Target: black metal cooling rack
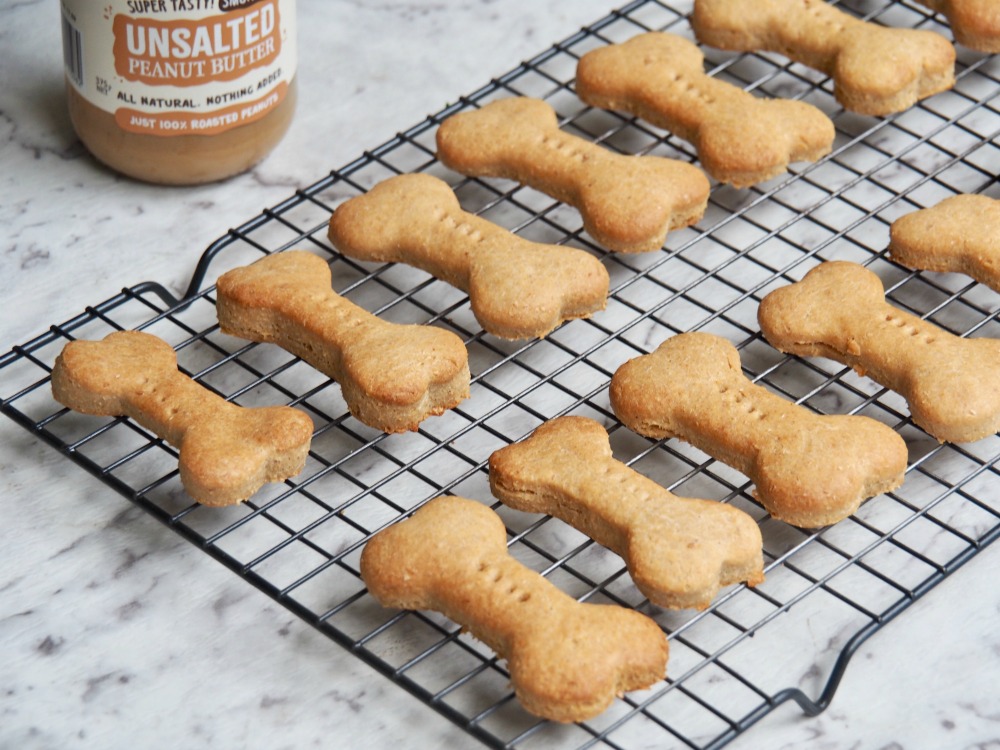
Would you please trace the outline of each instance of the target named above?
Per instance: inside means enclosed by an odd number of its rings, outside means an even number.
[[[889,224],[895,217],[961,192],[1000,195],[1000,60],[959,48],[957,86],[895,117],[876,119],[846,113],[834,102],[830,80],[776,55],[705,52],[711,74],[762,94],[804,99],[827,111],[838,127],[833,154],[750,190],[715,186],[705,218],[694,227],[670,234],[662,251],[639,255],[611,255],[589,241],[574,210],[503,180],[463,180],[434,161],[434,129],[447,116],[498,97],[520,94],[548,99],[566,130],[624,152],[657,154],[695,161],[691,146],[635,119],[587,108],[571,87],[577,59],[589,49],[652,29],[690,36],[685,5],[641,0],[611,14],[224,236],[207,250],[182,301],[152,282],[133,287],[14,349],[1,359],[3,412],[487,745],[517,747],[720,747],[786,700],[815,715],[828,705],[857,646],[1000,535],[1000,437],[965,445],[940,445],[913,425],[899,397],[831,362],[782,356],[765,343],[755,323],[760,297],[823,260],[848,259],[867,264],[884,279],[892,302],[959,335],[1000,337],[997,294],[957,276],[911,272],[885,258]],[[367,594],[358,573],[359,552],[370,535],[444,492],[491,503],[507,522],[512,553],[577,598],[632,606],[657,619],[672,640],[668,680],[626,697],[591,722],[566,726],[536,720],[520,708],[509,690],[505,664],[435,613],[385,611]],[[737,343],[750,378],[820,413],[861,413],[886,422],[906,437],[911,461],[903,487],[865,503],[856,515],[829,528],[805,532],[773,520],[753,501],[746,478],[677,441],[648,441],[619,426],[608,404],[607,384],[616,367],[678,331],[707,330]],[[767,581],[754,589],[731,587],[705,612],[668,612],[653,608],[633,587],[619,559],[557,520],[507,510],[490,499],[485,466],[491,451],[523,437],[545,420],[566,413],[589,415],[608,426],[616,455],[676,493],[730,502],[758,518],[764,539]],[[295,246],[329,257],[336,290],[387,319],[434,324],[455,331],[467,342],[473,379],[471,399],[406,436],[380,434],[351,418],[334,383],[276,347],[248,344],[219,332],[210,283],[223,271]],[[359,264],[334,253],[324,236],[332,208],[393,174],[425,170],[449,180],[465,207],[537,241],[572,244],[599,255],[610,271],[612,291],[606,312],[564,325],[543,340],[509,343],[481,332],[463,294],[408,266]],[[122,328],[143,328],[174,344],[183,370],[238,404],[291,403],[311,414],[317,428],[305,472],[235,508],[211,509],[192,504],[179,485],[175,450],[129,420],[85,417],[59,408],[47,388],[51,365],[64,344],[74,338],[98,338]],[[843,9],[887,25],[949,31],[924,7],[910,2],[850,0]]]

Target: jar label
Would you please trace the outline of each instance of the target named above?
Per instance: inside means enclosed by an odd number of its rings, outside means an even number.
[[[129,132],[166,136],[202,134],[213,135],[263,118],[285,98],[296,68],[295,0],[101,0],[61,0],[64,59],[67,78],[85,100],[114,115],[118,127]]]

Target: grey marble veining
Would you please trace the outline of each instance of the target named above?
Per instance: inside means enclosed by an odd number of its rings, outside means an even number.
[[[4,521],[0,541],[0,748],[213,747],[466,747],[475,744],[467,735],[5,418],[0,421],[0,483]],[[255,170],[225,183],[192,189],[169,189],[130,183],[93,162],[73,136],[65,114],[57,9],[53,3],[0,0],[0,165],[0,348],[2,352],[139,280],[156,279],[179,294],[203,249],[217,236],[411,125],[611,10],[608,4],[506,2],[370,3],[299,0],[301,100],[295,123],[283,143]],[[817,718],[804,718],[795,706],[784,706],[730,745],[737,748],[976,748],[1000,744],[1000,595],[992,572],[1000,562],[1000,549],[990,548],[868,642],[856,656],[830,709]],[[793,647],[815,649],[818,663],[830,658],[843,641],[818,624],[797,633]],[[814,694],[817,674],[779,676]]]

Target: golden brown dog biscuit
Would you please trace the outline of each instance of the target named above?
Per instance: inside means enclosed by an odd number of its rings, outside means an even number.
[[[949,23],[956,41],[970,48],[985,52],[993,53],[1000,52],[1000,4],[995,0],[917,0],[928,8],[945,16]]]
[[[824,263],[812,269],[801,281],[773,291],[762,300],[758,314],[761,329],[770,343],[781,351],[806,356],[822,356],[841,362],[906,398],[914,422],[941,441],[969,442],[1000,431],[1000,340],[960,338],[931,323],[887,304],[882,283],[875,273],[855,263],[838,261]]]
[[[715,179],[741,188],[783,174],[790,162],[814,161],[830,152],[835,135],[834,123],[817,108],[800,101],[758,98],[733,85],[704,74],[702,54],[697,45],[677,35],[651,31],[621,43],[595,49],[582,56],[577,67],[575,89],[582,100],[593,106],[624,111],[676,134],[695,145],[703,168]]]
[[[623,692],[647,687],[664,677],[668,653],[667,637],[654,621],[636,611],[613,605],[581,603],[557,589],[550,581],[509,555],[504,524],[498,515],[479,502],[445,495],[431,501],[408,518],[376,534],[364,547],[359,568],[370,593],[386,607],[437,610],[461,625],[507,661],[513,690],[525,709],[536,715],[561,722],[582,721],[598,714]]]
[[[179,449],[179,475],[185,489],[196,501],[209,506],[227,506],[247,499],[266,482],[280,482],[302,471],[311,441],[313,425],[307,414],[287,406],[245,408],[225,400],[178,370],[174,349],[158,337],[138,331],[113,332],[100,341],[74,341],[67,344],[57,358],[52,371],[52,389],[55,399],[69,408],[85,414],[105,416],[128,416]]]
[[[867,115],[885,115],[905,110],[919,100],[948,89],[954,84],[955,51],[951,43],[941,35],[929,31],[889,28],[861,20],[838,9],[824,0],[696,0],[691,20],[696,35],[702,43],[729,50],[748,51],[763,50],[777,52],[833,77],[836,99],[847,109]]]
[[[446,119],[437,131],[438,158],[447,166],[465,175],[508,178],[535,188],[580,210],[585,229],[597,242],[616,252],[647,252],[661,247],[669,230],[692,225],[703,216],[711,186],[703,172],[687,162],[660,157],[617,154],[584,139],[560,131],[555,112],[546,102],[524,96],[496,100],[479,109],[460,113]]]
[[[329,239],[340,252],[358,260],[385,262],[401,262],[416,266],[468,293],[472,311],[486,332],[509,339],[543,336],[568,319],[585,317],[605,308],[609,282],[608,272],[598,259],[581,249],[530,242],[484,219],[464,211],[446,182],[426,174],[403,174],[381,182],[370,191],[345,202],[336,209],[329,222]]]
[[[227,271],[217,282],[217,312],[223,332],[255,341],[276,343],[338,382],[352,415],[369,426],[388,432],[416,430],[422,420],[453,407],[469,395],[470,379],[467,350],[459,337],[447,331],[429,326],[393,324],[378,318],[333,292],[330,266],[319,257],[303,251],[288,251],[264,257],[251,265]]]
[[[564,416],[542,424],[528,439],[494,452],[489,459],[490,485],[494,495],[510,507],[532,513],[546,513],[561,519],[624,558],[635,585],[653,604],[674,609],[707,607],[722,586],[744,581],[752,585],[764,581],[761,532],[752,517],[732,506],[706,500],[678,497],[613,457],[607,433],[599,423],[583,417]]]
[[[1000,293],[1000,201],[982,195],[968,194],[952,196],[932,207],[905,215],[894,221],[890,228],[889,252],[892,259],[908,267],[931,271],[963,273]]]
[[[610,397],[615,413],[624,424],[640,434],[655,438],[678,437],[748,476],[756,484],[756,497],[774,517],[797,526],[811,528],[835,523],[853,513],[864,499],[896,488],[902,483],[908,455],[903,439],[888,426],[864,416],[818,415],[751,382],[743,375],[737,349],[725,339],[705,333],[687,333],[669,337],[652,353],[638,357],[622,365],[611,378]]]

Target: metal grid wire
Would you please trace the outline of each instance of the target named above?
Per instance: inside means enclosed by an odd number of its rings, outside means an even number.
[[[964,445],[941,445],[914,426],[900,397],[830,361],[782,356],[762,339],[755,320],[759,299],[824,260],[847,259],[865,264],[881,275],[892,303],[960,335],[1000,337],[997,294],[960,276],[907,271],[885,258],[889,222],[956,193],[997,193],[1000,60],[959,48],[957,86],[897,116],[879,119],[845,113],[833,100],[831,80],[776,55],[705,51],[710,74],[764,95],[803,99],[825,110],[837,124],[836,146],[829,157],[749,190],[714,185],[708,212],[695,227],[671,233],[662,251],[638,255],[608,254],[586,237],[576,211],[508,181],[462,179],[435,162],[433,138],[442,118],[510,94],[545,98],[556,108],[565,130],[622,152],[655,154],[695,161],[691,146],[640,121],[583,106],[571,88],[576,62],[585,51],[651,29],[691,36],[685,6],[641,0],[601,20],[221,238],[202,258],[188,297],[179,303],[154,283],[134,287],[11,351],[1,361],[4,412],[486,744],[523,747],[719,747],[786,700],[797,700],[808,714],[826,708],[854,648],[1000,534],[999,437]],[[634,607],[655,618],[671,637],[669,679],[628,696],[591,722],[566,726],[534,719],[513,700],[504,662],[436,613],[385,611],[367,594],[358,572],[359,555],[368,537],[440,494],[458,494],[493,505],[507,523],[511,553],[576,598]],[[903,487],[865,503],[854,516],[829,528],[806,532],[772,520],[753,499],[747,478],[678,441],[648,441],[619,426],[608,404],[607,384],[616,368],[678,331],[707,330],[737,343],[749,378],[819,413],[859,413],[888,423],[906,438],[910,462]],[[730,502],[758,519],[764,540],[767,581],[755,589],[731,586],[704,613],[659,611],[639,595],[618,558],[559,521],[505,509],[490,498],[485,468],[490,452],[525,436],[544,421],[565,413],[588,415],[608,426],[615,455],[678,494]],[[294,246],[329,257],[336,291],[387,320],[435,324],[458,333],[469,346],[472,398],[413,433],[388,436],[350,417],[335,383],[274,346],[248,344],[218,331],[211,282],[225,270]],[[332,208],[389,176],[415,170],[439,175],[453,185],[464,207],[536,241],[574,245],[599,255],[610,272],[612,293],[605,312],[566,324],[542,340],[509,343],[481,332],[465,295],[409,266],[356,263],[335,253],[324,236]],[[191,503],[178,482],[175,450],[131,421],[75,415],[54,403],[47,384],[51,365],[66,341],[140,327],[174,344],[183,370],[232,401],[246,405],[290,403],[308,412],[317,426],[305,472],[266,489],[241,506],[216,510]],[[948,31],[926,8],[909,2],[850,0],[844,10],[886,25]]]

